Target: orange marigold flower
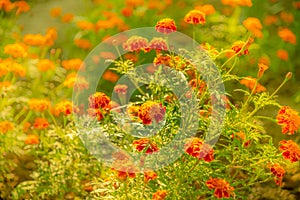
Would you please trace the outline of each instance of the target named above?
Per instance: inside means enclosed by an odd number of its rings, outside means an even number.
[[[206,22],[205,13],[202,12],[198,10],[191,10],[190,12],[185,15],[184,20],[186,23],[193,24],[205,24]]]
[[[141,152],[142,151],[146,148],[147,148],[145,152],[146,154],[150,154],[154,152],[157,152],[159,150],[157,146],[154,142],[150,142],[150,140],[146,138],[142,138],[138,140],[136,140],[133,142],[133,146],[137,149],[137,151]]]
[[[124,84],[117,84],[114,88],[114,92],[118,94],[123,94],[123,95],[127,93],[128,86]]]
[[[77,27],[83,30],[89,30],[87,31],[94,30],[94,24],[88,21],[82,20],[81,21],[77,21],[76,26],[77,24]]]
[[[26,1],[18,1],[14,2],[15,7],[17,8],[16,15],[18,15],[22,13],[22,12],[26,12],[30,10],[30,7]]]
[[[293,135],[295,131],[296,131],[299,129],[300,125],[300,118],[298,114],[298,112],[287,106],[282,106],[279,111],[276,118],[277,120],[277,124],[281,126],[282,128],[282,133],[285,134]]]
[[[138,36],[132,36],[124,43],[123,44],[123,49],[126,51],[131,51],[129,52],[136,51],[145,50],[148,46],[148,40],[146,38]]]
[[[168,47],[165,39],[158,37],[154,37],[149,43],[148,47],[149,49],[153,49],[159,51],[159,50],[163,50],[167,51],[168,49]]]
[[[11,70],[12,69],[8,66],[10,66],[10,62],[8,60],[2,61],[0,59],[0,77],[4,76],[10,72]]]
[[[133,12],[133,11],[132,7],[126,7],[122,9],[121,12],[123,16],[128,17],[132,16]]]
[[[127,108],[127,112],[129,116],[133,118],[138,116],[138,111],[139,113],[140,106],[131,105]]]
[[[9,0],[1,0],[0,3],[0,10],[4,10],[5,12],[9,12],[15,8],[15,4],[13,3]]]
[[[147,125],[152,123],[153,121],[156,123],[158,123],[163,120],[166,110],[166,108],[161,105],[163,104],[150,101],[143,103],[138,112],[138,117],[142,120],[143,124]]]
[[[72,21],[74,17],[75,16],[71,13],[65,13],[67,14],[63,15],[62,20],[62,22],[67,23]]]
[[[249,47],[251,43],[242,41],[238,41],[234,43],[231,48],[234,52],[240,56],[243,55],[249,54],[249,52],[248,47]]]
[[[289,55],[287,51],[283,49],[279,49],[276,54],[278,58],[284,61],[288,61],[289,59]]]
[[[55,116],[59,116],[61,113],[65,115],[69,115],[73,113],[74,111],[74,113],[78,113],[79,112],[79,108],[78,107],[73,105],[73,103],[67,100],[63,100],[65,101],[60,102],[57,104],[55,106],[53,111]]]
[[[76,71],[80,69],[80,68],[83,69],[85,68],[84,62],[81,59],[77,58],[73,58],[75,59],[71,59],[62,61],[62,64],[63,68],[67,69],[68,70],[76,70]]]
[[[50,107],[50,101],[45,99],[40,99],[32,98],[34,99],[30,99],[28,103],[30,110],[33,110],[37,112],[44,112],[44,111],[49,109]]]
[[[275,24],[279,21],[278,20],[277,16],[273,15],[269,15],[265,17],[264,21],[265,25],[269,26],[270,25]]]
[[[109,108],[110,99],[105,93],[101,92],[97,92],[89,96],[88,103],[89,101],[89,107],[91,108],[98,109],[102,108],[100,109],[105,109]]]
[[[31,127],[31,123],[27,122],[26,121],[23,125],[23,132],[27,132],[30,128]]]
[[[209,177],[211,178],[207,181],[206,182],[207,187],[210,189],[215,189],[214,194],[215,197],[218,198],[228,198],[233,195],[234,188],[225,180],[220,178],[215,178]]]
[[[276,163],[272,165],[270,164],[268,164],[268,168],[269,167],[272,174],[275,175],[274,180],[277,185],[282,186],[282,182],[284,174],[285,174],[285,172],[284,168],[279,165],[279,164]]]
[[[46,129],[49,125],[48,121],[46,120],[48,119],[42,118],[36,118],[34,124],[33,124],[35,129],[40,129],[38,130],[45,129]]]
[[[297,43],[295,34],[289,29],[288,28],[284,28],[278,31],[278,33],[279,37],[284,41],[292,44],[296,44]]]
[[[205,160],[206,162],[210,162],[214,159],[213,155],[214,151],[212,147],[210,147],[210,145],[203,142],[204,141],[196,137],[195,137],[191,139],[184,145],[185,149],[185,152],[193,157],[197,158],[200,160]]]
[[[144,4],[144,0],[126,0],[125,2],[126,6],[130,7],[134,7],[132,8],[139,6],[143,6]]]
[[[170,18],[165,18],[163,19],[158,21],[155,28],[156,28],[156,31],[161,33],[168,34],[172,32],[175,32],[177,30],[174,20]]]
[[[285,22],[288,23],[292,23],[294,21],[294,17],[293,14],[282,11],[280,14],[280,18]]]
[[[47,72],[46,71],[55,69],[55,64],[53,63],[54,62],[48,59],[43,59],[39,61],[37,65],[37,66],[39,70],[39,71],[43,72]]]
[[[75,87],[73,88],[76,90],[82,90],[87,89],[89,88],[89,84],[87,80],[82,76],[76,74],[76,73],[73,73],[69,74],[66,78],[66,79],[63,83],[63,85],[69,88]]]
[[[240,82],[241,84],[246,86],[247,87],[251,90],[253,90],[257,81],[257,79],[250,77],[252,76],[247,76],[247,77],[242,79]],[[266,91],[266,88],[260,84],[258,83],[257,83],[254,93],[258,93]]]
[[[261,31],[262,27],[263,28],[261,23],[259,19],[257,18],[252,17],[248,17],[247,19],[243,21],[243,24],[246,28],[248,30],[252,33],[254,37],[262,38],[263,36],[262,32]]]
[[[11,71],[13,72],[15,76],[25,77],[26,73],[26,69],[20,64],[14,62],[13,64],[12,62]]]
[[[39,144],[39,136],[37,135],[30,134],[28,135],[27,136],[27,137],[24,142],[26,143],[24,144]]]
[[[75,39],[74,42],[75,45],[80,48],[83,49],[87,50],[91,48],[92,46],[91,42],[87,39]]]
[[[167,195],[167,191],[165,190],[160,190],[156,191],[154,194],[153,192],[152,199],[153,200],[164,200],[165,199]]]
[[[4,51],[5,53],[10,55],[15,58],[23,58],[27,56],[27,49],[25,45],[18,43],[14,43],[16,44],[9,44],[4,47]]]
[[[289,162],[298,162],[296,161],[300,160],[300,149],[299,147],[294,141],[290,140],[287,141],[286,140],[280,141],[279,145],[280,144],[281,146],[279,148],[280,151],[282,151],[282,155],[284,159],[289,160],[291,161]]]
[[[227,5],[229,5],[233,7],[238,6],[245,6],[252,7],[253,3],[252,5],[252,0],[221,0],[222,4]]]
[[[102,78],[105,80],[109,81],[113,83],[117,81],[119,78],[119,76],[115,73],[110,70],[106,70],[103,75]]]
[[[26,45],[35,46],[41,46],[45,44],[45,40],[46,40],[44,36],[41,34],[27,34],[23,37],[23,41]]]
[[[14,128],[14,124],[8,121],[4,121],[0,122],[0,134],[4,134],[8,132],[9,131],[13,130]]]
[[[258,63],[259,70],[258,71],[258,78],[261,78],[266,70],[269,68],[268,66],[262,63]]]
[[[57,36],[57,32],[56,28],[52,27],[50,28],[48,28],[45,36],[45,46],[53,46],[54,44],[55,39],[56,41]]]
[[[7,81],[2,81],[4,82],[0,82],[0,88],[9,88],[7,87],[11,86],[11,82]],[[1,64],[0,66],[0,78],[1,76]]]
[[[61,7],[53,7],[55,8],[51,8],[50,13],[51,16],[55,18],[56,17],[60,16],[62,11]]]
[[[144,182],[147,183],[151,180],[155,180],[157,178],[157,174],[153,171],[152,170],[148,170],[144,172]]]
[[[197,6],[196,5],[195,10],[198,10],[204,13],[206,14],[204,15],[210,15],[215,13],[216,11],[213,5],[209,4],[206,4],[201,6]]]

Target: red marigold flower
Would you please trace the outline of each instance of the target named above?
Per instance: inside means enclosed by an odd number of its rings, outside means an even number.
[[[138,51],[147,49],[148,45],[148,40],[146,38],[138,36],[134,36],[130,37],[124,44],[123,42],[123,48],[124,50],[132,52],[133,51],[137,51],[138,53]]]
[[[295,131],[296,131],[299,129],[300,125],[300,118],[298,114],[298,112],[287,106],[282,106],[280,109],[276,118],[277,120],[277,124],[281,126],[282,126],[282,133],[284,134],[293,135]]]
[[[186,23],[193,24],[205,24],[206,22],[205,15],[206,14],[198,10],[191,10],[190,12],[185,15],[184,20]]]
[[[165,18],[157,22],[156,27],[155,27],[157,32],[164,33],[164,34],[168,34],[172,32],[175,32],[177,30],[174,20],[170,18]]]
[[[211,178],[207,181],[206,182],[207,187],[210,189],[215,189],[214,194],[215,197],[218,198],[228,198],[233,195],[234,188],[227,182],[223,179],[219,178],[215,178],[209,177]]]
[[[36,118],[34,124],[34,128],[37,129],[41,129],[39,130],[43,129],[46,129],[49,125],[48,121],[46,120],[48,119],[42,118]]]
[[[160,190],[156,191],[154,194],[153,192],[152,199],[155,200],[164,200],[167,195],[167,191],[165,190]]]
[[[157,174],[153,171],[151,170],[147,170],[146,172],[145,170],[144,177],[144,182],[147,183],[151,180],[155,180],[157,178]]]
[[[119,84],[114,87],[114,92],[116,92],[118,94],[123,94],[123,95],[127,93],[128,86],[123,84]]]
[[[148,101],[141,106],[138,112],[138,117],[144,122],[142,123],[147,125],[150,124],[154,121],[156,123],[158,123],[163,120],[166,110],[166,108],[161,105],[163,104],[150,101]]]
[[[244,146],[247,147],[249,146],[251,141],[249,140],[245,141],[245,133],[243,132],[235,132],[237,133],[233,133],[231,136],[232,139],[236,139],[235,138],[243,142],[244,142]]]
[[[91,108],[97,109],[101,108],[104,109],[109,108],[109,105],[110,99],[107,95],[102,92],[97,92],[94,94],[90,95],[89,99],[88,100],[90,109]]]
[[[159,150],[157,146],[154,142],[150,142],[150,140],[146,138],[142,138],[138,140],[136,140],[133,142],[133,146],[137,149],[137,151],[141,152],[142,151],[147,147],[146,151],[145,152],[146,154],[150,154],[154,152],[157,152]]]
[[[269,164],[268,167],[269,167],[272,174],[275,175],[274,180],[277,185],[282,186],[282,180],[285,173],[285,172],[284,168],[279,165],[279,164],[276,163],[272,165]]]
[[[185,152],[193,157],[197,158],[200,160],[202,159],[206,161],[206,162],[210,162],[214,159],[213,155],[214,151],[212,147],[208,144],[202,142],[204,141],[196,137],[194,137],[184,145],[185,149]]]
[[[31,134],[27,135],[27,137],[24,142],[26,143],[24,144],[39,144],[39,136],[38,135],[34,135]]]
[[[138,170],[130,159],[130,157],[126,154],[123,152],[117,152],[112,155],[113,159],[114,157],[114,162],[112,163],[112,167],[111,169],[117,172],[117,176],[120,180],[124,180],[128,178],[126,177],[134,178],[136,173],[138,172]]]
[[[148,48],[150,49],[159,50],[163,50],[167,51],[168,49],[168,47],[165,39],[158,37],[154,37],[149,43],[149,44]]]
[[[299,146],[293,141],[291,140],[285,141],[287,140],[284,140],[280,142],[280,145],[279,150],[282,151],[282,156],[283,154],[284,159],[289,160],[291,161],[289,162],[298,162],[296,161],[300,160],[300,150]]]

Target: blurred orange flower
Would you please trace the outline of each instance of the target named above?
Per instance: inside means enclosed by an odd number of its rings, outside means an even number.
[[[294,162],[298,162],[296,161],[300,160],[300,149],[298,145],[294,141],[290,140],[287,141],[286,140],[280,141],[279,145],[280,144],[281,146],[279,148],[280,151],[282,151],[282,155],[284,159],[289,160],[293,163]]]
[[[213,5],[209,4],[204,4],[206,5],[197,6],[196,5],[195,10],[198,10],[202,12],[206,15],[210,15],[215,13],[216,11]]]
[[[184,20],[186,23],[193,24],[205,24],[206,22],[205,15],[206,14],[198,10],[191,10],[190,12],[185,15]]]
[[[294,17],[293,14],[285,12],[286,11],[282,11],[281,13],[280,11],[280,17],[282,20],[283,21],[287,23],[291,23],[294,21]]]
[[[87,50],[91,48],[92,46],[91,42],[87,39],[75,39],[74,42],[75,45],[80,48],[83,49]]]
[[[5,12],[9,12],[15,8],[15,4],[13,3],[9,0],[1,0],[0,3],[0,10],[4,10]]]
[[[51,8],[50,13],[51,16],[55,18],[56,17],[60,16],[62,11],[61,7],[53,7],[55,8]]]
[[[7,81],[2,81],[4,82],[0,82],[0,90],[2,88],[6,88],[10,86],[11,86],[11,82]],[[1,63],[0,65],[0,78],[1,76]]]
[[[123,16],[128,17],[132,16],[133,12],[133,11],[132,7],[126,7],[122,9],[121,12]]]
[[[0,134],[4,134],[8,132],[9,131],[13,130],[14,128],[14,124],[8,121],[4,121],[0,122]]]
[[[89,30],[94,30],[94,24],[91,22],[84,20],[79,20],[81,21],[77,21],[76,25],[78,25],[76,26],[83,30],[86,30],[91,31]]]
[[[126,6],[130,7],[134,7],[132,8],[139,6],[143,6],[144,4],[144,0],[125,0],[125,2]]]
[[[24,34],[23,41],[26,45],[35,46],[41,46],[45,44],[45,40],[46,40],[44,36],[41,34],[26,34],[25,36]]]
[[[4,47],[4,51],[5,53],[10,55],[15,58],[23,58],[27,56],[27,48],[24,44],[18,43],[14,43],[16,44],[8,44]]]
[[[258,71],[258,76],[256,77],[261,78],[262,77],[264,73],[269,67],[266,65],[262,63],[258,63],[259,70]]]
[[[110,70],[106,70],[103,75],[102,78],[107,81],[109,81],[113,83],[117,81],[119,78],[119,76],[115,73]]]
[[[252,17],[248,17],[247,19],[243,21],[243,24],[246,28],[248,30],[252,33],[254,37],[262,38],[263,37],[263,33],[261,32],[262,28],[263,28],[261,23],[259,19],[257,18]]]
[[[53,112],[55,116],[59,116],[61,114],[65,115],[69,115],[73,113],[74,111],[74,113],[78,113],[79,112],[79,108],[77,106],[73,106],[73,103],[67,100],[65,100],[60,102],[54,106]]]
[[[89,96],[88,103],[89,101],[89,107],[91,108],[98,109],[102,108],[100,109],[105,109],[109,108],[110,99],[105,93],[101,92],[97,92]]]
[[[144,173],[144,182],[147,184],[150,180],[154,180],[157,178],[157,174],[153,171],[151,170],[146,170]]]
[[[66,78],[66,79],[63,83],[63,85],[69,88],[73,88],[73,86],[75,90],[83,90],[89,88],[89,84],[87,80],[82,76],[76,74],[76,73],[73,73],[69,74]]]
[[[48,59],[41,59],[43,60],[39,60],[38,64],[37,62],[37,66],[39,70],[39,71],[43,72],[47,72],[46,71],[55,69],[55,64],[53,63],[54,62]]]
[[[279,21],[278,20],[277,16],[273,15],[269,15],[265,17],[264,21],[265,25],[269,26],[270,25],[275,24]]]
[[[299,129],[300,125],[300,118],[298,114],[298,112],[287,106],[282,106],[278,112],[276,119],[277,120],[277,124],[281,126],[282,128],[282,133],[284,134],[293,135],[295,131],[296,131]]]
[[[62,22],[67,23],[72,21],[74,17],[75,16],[71,13],[66,13],[68,14],[64,14],[62,17]]]
[[[174,20],[170,18],[165,18],[160,20],[159,20],[156,25],[156,31],[161,33],[168,34],[172,32],[175,32],[177,30]]]
[[[211,178],[207,181],[206,182],[207,187],[210,189],[215,189],[214,194],[215,197],[218,198],[228,198],[233,195],[234,188],[225,180],[220,178],[215,178],[209,177]]]
[[[287,51],[283,49],[279,49],[276,54],[278,58],[282,60],[287,61],[289,60],[289,56]]]
[[[37,135],[30,134],[28,135],[27,136],[27,137],[24,142],[26,143],[24,144],[39,144],[39,136]]]
[[[63,68],[67,69],[68,70],[76,70],[76,71],[80,69],[80,67],[83,71],[85,69],[85,65],[83,61],[82,60],[78,58],[73,58],[75,59],[71,59],[62,61],[62,64]]]
[[[296,44],[297,43],[295,34],[289,29],[288,28],[284,28],[278,31],[278,33],[279,37],[284,41],[292,44]]]
[[[38,112],[43,112],[49,109],[50,107],[50,101],[45,99],[39,99],[34,98],[30,99],[28,103],[30,110],[32,110]]]
[[[247,87],[251,90],[253,90],[255,85],[257,81],[256,79],[251,77],[252,76],[247,76],[247,77],[242,79],[240,82],[241,84],[246,86]],[[266,91],[266,88],[260,84],[258,82],[256,86],[256,87],[253,93],[256,94],[254,93],[258,93]]]
[[[164,200],[165,199],[167,195],[167,191],[165,190],[157,190],[154,194],[153,192],[152,199],[153,200]]]
[[[14,2],[15,7],[17,8],[16,15],[18,15],[22,13],[22,12],[26,12],[30,10],[30,7],[26,1],[18,1]]]
[[[238,6],[245,6],[252,7],[253,3],[252,5],[252,0],[221,0],[222,4],[227,5],[229,5],[233,7]]]
[[[35,129],[40,129],[38,130],[45,129],[49,126],[49,124],[46,118],[36,118],[34,123],[33,125]]]

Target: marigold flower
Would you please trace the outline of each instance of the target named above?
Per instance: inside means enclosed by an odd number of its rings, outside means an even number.
[[[129,52],[136,51],[145,50],[148,46],[148,40],[146,38],[138,36],[132,36],[124,43],[123,44],[123,49],[126,51],[131,51]]]
[[[279,37],[284,41],[292,44],[296,44],[297,43],[295,34],[289,29],[288,28],[284,28],[278,31],[278,33]]]
[[[22,13],[22,12],[26,12],[30,10],[30,7],[26,1],[18,1],[14,2],[15,7],[17,8],[16,15],[18,15]]]
[[[298,162],[296,161],[300,160],[300,149],[299,147],[294,141],[290,140],[287,141],[286,140],[280,141],[279,145],[280,144],[281,146],[279,148],[280,151],[282,151],[282,155],[284,159],[289,160],[293,163],[294,162]]]
[[[241,41],[238,41],[234,43],[231,48],[234,52],[240,56],[243,55],[249,54],[249,52],[248,48],[246,48],[245,42]],[[242,50],[244,46],[244,50],[242,52]]]
[[[76,26],[77,24],[77,27],[83,30],[89,30],[87,31],[94,30],[94,24],[88,21],[82,20],[81,21],[77,21]]]
[[[206,15],[210,15],[215,13],[216,11],[213,5],[209,4],[204,4],[206,5],[197,6],[196,5],[195,10],[198,10],[202,12]]]
[[[198,10],[191,10],[190,12],[185,15],[184,20],[186,23],[193,24],[205,24],[206,22],[205,15],[206,14]]]
[[[156,123],[158,123],[163,120],[166,110],[166,108],[161,105],[163,104],[150,101],[143,103],[138,112],[138,117],[142,120],[143,124],[147,125],[152,123],[153,121]]]
[[[11,86],[11,82],[7,81],[0,82],[0,90],[1,88],[7,88]],[[1,67],[0,67],[0,77],[1,77]],[[1,66],[1,65],[0,65]]]
[[[55,64],[53,63],[54,62],[48,59],[43,59],[39,61],[37,65],[37,66],[39,70],[39,71],[43,72],[47,72],[46,71],[55,69]]]
[[[103,75],[102,78],[107,81],[114,83],[119,79],[119,76],[115,73],[110,70],[106,70]]]
[[[31,125],[31,123],[27,122],[26,121],[23,125],[23,132],[25,132],[25,133],[30,129]]]
[[[23,58],[27,56],[27,49],[25,45],[18,43],[14,43],[16,44],[9,44],[4,47],[4,51],[5,53],[10,55],[15,58]]]
[[[55,116],[59,116],[61,113],[65,115],[69,115],[73,113],[74,111],[74,113],[78,113],[79,112],[79,108],[78,107],[73,105],[73,103],[67,100],[63,100],[65,101],[62,101],[55,105],[53,111]]]
[[[80,68],[83,69],[85,68],[84,62],[81,59],[77,58],[73,58],[75,59],[71,59],[62,61],[62,64],[63,68],[67,69],[68,70],[76,70],[76,71],[80,69]]]
[[[74,17],[75,16],[71,13],[65,13],[67,14],[63,15],[62,20],[62,22],[67,23],[72,21]]]
[[[133,11],[132,7],[126,7],[122,9],[121,12],[123,16],[128,17],[132,16],[133,12]]]
[[[267,57],[264,56],[260,58],[258,62],[268,66],[270,65],[270,59]]]
[[[91,117],[97,117],[98,122],[99,121],[103,119],[104,117],[105,112],[103,109],[102,111],[99,109],[92,108],[88,108],[87,111],[88,115]]]
[[[146,148],[147,148],[145,152],[146,154],[150,154],[154,152],[157,152],[159,150],[157,146],[154,142],[150,142],[150,140],[146,138],[142,138],[138,140],[136,140],[133,142],[133,146],[137,149],[137,151],[141,152],[142,151]]]
[[[259,70],[258,71],[258,78],[261,78],[266,70],[269,68],[268,66],[262,63],[258,63]]]
[[[57,36],[57,32],[56,28],[52,27],[51,27],[47,29],[45,37],[45,46],[53,46],[55,39],[56,41]]]
[[[125,180],[128,178],[126,177],[135,178],[135,174],[139,171],[138,170],[130,159],[130,157],[124,153],[122,152],[117,152],[112,155],[113,159],[114,157],[114,162],[112,163],[112,167],[111,169],[117,172],[117,177],[121,180]]]
[[[53,7],[55,8],[51,8],[50,13],[51,16],[55,18],[56,17],[60,16],[62,11],[61,7]]]
[[[149,49],[153,49],[159,51],[159,50],[163,50],[167,51],[168,49],[168,47],[165,39],[158,37],[154,37],[149,43],[148,47]]]
[[[0,59],[0,77],[4,76],[10,72],[11,70],[8,64],[8,61],[2,61],[2,63]]]
[[[125,2],[126,6],[131,7],[135,8],[134,7],[145,5],[144,4],[144,0],[126,0]]]
[[[189,81],[189,85],[195,90],[196,88],[200,94],[206,89],[206,84],[203,80],[197,79],[199,80],[195,79],[193,79]]]
[[[288,23],[292,23],[294,21],[294,17],[293,14],[282,11],[281,13],[280,11],[280,17],[284,22]]]
[[[285,173],[285,172],[284,168],[279,165],[279,164],[276,163],[272,165],[270,164],[267,166],[269,167],[272,174],[275,175],[274,180],[277,185],[282,186],[282,183],[283,177]]]
[[[295,1],[294,3],[293,1],[293,6],[297,9],[299,10],[300,8],[300,1]]]
[[[157,190],[154,194],[153,192],[152,199],[153,200],[164,200],[165,199],[167,195],[167,191],[165,190]]]
[[[16,76],[25,77],[26,73],[26,70],[21,64],[17,63],[13,62],[15,63],[12,63],[11,70],[14,74]]]
[[[0,134],[4,134],[8,132],[9,131],[13,130],[14,128],[14,124],[8,121],[4,121],[0,122]]]
[[[33,125],[35,129],[40,129],[38,130],[45,129],[49,126],[48,120],[47,122],[47,119],[43,118],[42,118],[36,118],[34,123]]]
[[[87,39],[75,39],[74,42],[74,44],[78,47],[82,49],[85,49],[86,50],[91,48],[92,46],[91,42]]]
[[[144,172],[144,182],[147,183],[151,180],[155,180],[157,178],[157,174],[153,171],[152,170],[148,170]]]
[[[262,28],[263,28],[261,23],[259,19],[257,18],[252,17],[248,17],[247,19],[243,21],[243,24],[246,28],[248,30],[252,33],[254,37],[262,38],[263,36],[262,31],[261,33]]]
[[[298,114],[298,112],[287,106],[282,106],[279,111],[276,118],[277,120],[277,124],[281,126],[282,128],[282,133],[284,134],[293,135],[295,131],[296,131],[299,129],[300,125],[300,118]]]
[[[190,63],[184,59],[179,56],[161,55],[157,55],[159,56],[155,57],[153,62],[154,66],[160,66],[158,65],[168,66],[177,70],[182,70],[186,68]]]
[[[288,61],[289,59],[289,55],[287,51],[283,49],[279,49],[276,54],[278,58],[284,61]]]
[[[207,181],[206,182],[207,187],[210,189],[215,189],[214,194],[215,197],[218,198],[228,198],[233,195],[234,188],[225,180],[220,178],[215,178],[209,177],[211,178]]]
[[[76,73],[73,73],[69,74],[66,78],[66,79],[63,83],[63,85],[69,88],[75,87],[73,88],[76,90],[82,90],[87,89],[89,88],[89,84],[87,80],[82,76],[76,74]]]
[[[24,144],[39,144],[39,136],[37,135],[30,134],[28,135],[27,136],[27,137],[24,142],[26,143]]]
[[[174,20],[170,18],[165,18],[157,22],[156,27],[155,27],[157,32],[164,33],[164,34],[168,34],[172,32],[175,32],[177,30]]]
[[[127,108],[127,112],[129,116],[133,118],[138,116],[138,111],[139,113],[140,106],[131,105]]]
[[[35,46],[43,46],[45,44],[45,40],[46,40],[44,36],[41,34],[27,34],[23,37],[23,41],[26,45]]]
[[[28,103],[30,110],[33,110],[37,112],[44,112],[44,111],[49,109],[50,107],[50,101],[45,99],[40,99],[32,98],[34,99],[30,99]]]
[[[9,0],[1,0],[0,3],[0,10],[4,10],[5,12],[9,12],[15,8],[15,4],[13,3]]]
[[[128,86],[123,84],[119,84],[114,87],[114,92],[118,93],[116,94],[121,94],[125,95],[127,92]]]
[[[221,0],[222,4],[227,5],[229,5],[233,7],[238,6],[243,6],[252,7],[252,5],[253,5],[251,0]]]
[[[275,24],[279,21],[278,20],[277,16],[273,15],[269,15],[265,17],[264,21],[265,25],[269,26],[270,25]]]
[[[210,147],[210,145],[203,142],[204,141],[196,137],[195,137],[191,139],[184,145],[185,149],[185,152],[193,157],[200,159],[198,160],[202,160],[202,159],[207,162],[211,162],[214,158],[213,155],[214,151],[212,147]]]
[[[251,90],[253,90],[257,81],[256,79],[251,77],[252,76],[247,76],[247,77],[241,80],[240,82],[241,84],[246,86],[247,87]],[[256,87],[253,93],[258,93],[266,91],[266,88],[260,84],[258,82],[256,86]]]
[[[101,92],[97,92],[89,96],[88,103],[89,101],[89,107],[91,108],[98,109],[102,108],[100,109],[105,109],[109,108],[110,99],[105,93]]]

